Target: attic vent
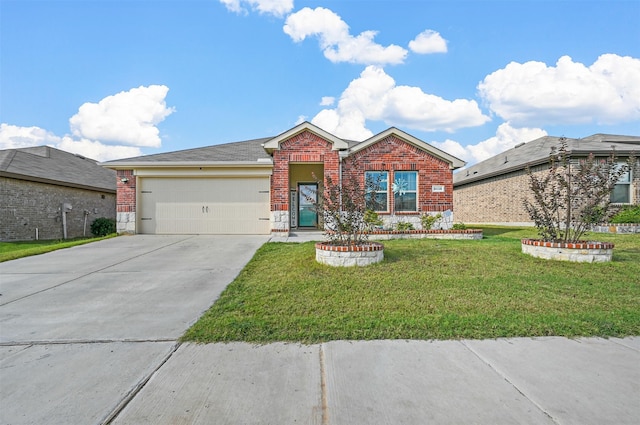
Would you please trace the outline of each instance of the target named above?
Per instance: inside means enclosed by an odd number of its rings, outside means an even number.
[[[81,159],[87,159],[87,158],[79,154],[74,154],[75,156]]]
[[[524,143],[526,142],[522,142],[522,143],[516,145],[514,148],[518,148],[526,144]]]

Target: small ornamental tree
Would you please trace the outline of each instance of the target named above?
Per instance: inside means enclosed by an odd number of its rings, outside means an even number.
[[[343,180],[342,185],[338,182],[334,182],[330,176],[325,176],[325,182],[320,181],[314,176],[318,184],[317,199],[307,198],[313,205],[318,215],[322,217],[324,224],[324,235],[331,244],[344,246],[365,244],[368,240],[368,231],[370,226],[365,217],[368,210],[371,206],[370,193],[375,192],[375,183],[368,181],[362,186],[355,175],[349,174]]]
[[[615,185],[625,173],[629,172],[635,160],[632,155],[626,165],[616,162],[615,149],[608,158],[596,158],[592,153],[586,158],[572,163],[565,138],[561,138],[559,148],[552,147],[549,159],[549,169],[544,175],[538,176],[527,166],[527,173],[529,177],[529,186],[533,196],[533,200],[524,199],[524,206],[535,225],[541,238],[547,242],[577,243],[592,225],[608,221],[617,210],[611,207],[611,193]]]

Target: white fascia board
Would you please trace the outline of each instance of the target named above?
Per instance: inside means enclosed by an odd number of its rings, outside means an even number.
[[[279,148],[280,143],[296,135],[305,131],[309,131],[328,141],[333,145],[332,150],[339,150],[348,149],[348,144],[343,140],[333,135],[310,123],[305,121],[297,126],[277,136],[263,144],[264,149],[270,152],[280,149]]]
[[[228,177],[240,178],[253,177],[262,177],[267,178],[272,175],[272,168],[244,167],[176,167],[172,168],[166,167],[161,168],[142,168],[134,169],[134,175],[138,177]]]
[[[231,168],[235,167],[248,168],[273,168],[273,164],[272,160],[264,158],[257,161],[239,161],[235,162],[223,161],[160,161],[120,162],[116,161],[97,164],[107,168],[118,170],[141,169],[150,168],[192,168],[196,167],[219,168]]]

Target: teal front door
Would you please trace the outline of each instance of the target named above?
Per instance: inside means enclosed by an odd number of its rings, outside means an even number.
[[[317,202],[317,184],[298,184],[298,191],[299,196],[298,203],[298,227],[317,228],[317,214],[315,210],[315,205]]]

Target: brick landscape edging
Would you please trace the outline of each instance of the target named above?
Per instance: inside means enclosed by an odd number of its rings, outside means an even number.
[[[370,239],[380,240],[403,239],[401,238],[414,239],[424,238],[439,239],[455,239],[478,240],[483,238],[483,229],[450,229],[448,230],[415,230],[399,231],[395,230],[387,231],[382,230],[369,232],[367,234]]]
[[[552,248],[584,249],[614,249],[614,244],[610,243],[602,242],[597,242],[581,241],[577,243],[569,243],[551,242],[547,242],[535,239],[521,239],[522,244]]]
[[[549,242],[533,239],[521,239],[522,252],[529,255],[539,258],[564,261],[579,262],[608,262],[612,260],[614,244],[605,242],[600,242],[582,241],[575,243],[569,243]]]
[[[337,245],[326,242],[319,242],[315,244],[316,252],[316,261],[323,264],[338,267],[363,266],[380,262],[384,257],[383,250],[385,245],[375,242],[369,242],[358,245]]]

